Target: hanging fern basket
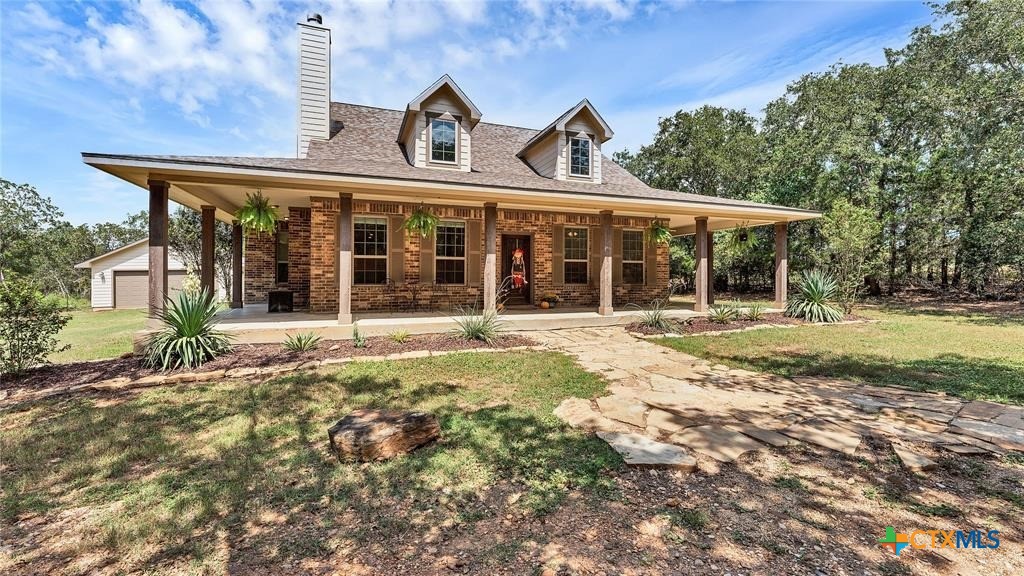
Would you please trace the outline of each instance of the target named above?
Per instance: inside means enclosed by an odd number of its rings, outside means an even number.
[[[256,194],[247,194],[246,203],[236,212],[235,217],[246,231],[251,232],[271,234],[275,232],[277,223],[277,215],[276,208],[270,204],[269,199],[263,196],[261,191],[257,190]]]
[[[732,248],[739,252],[746,252],[756,247],[758,242],[757,237],[750,229],[745,226],[741,226],[731,231],[729,237],[729,242]]]
[[[439,223],[439,218],[428,210],[421,204],[406,219],[403,224],[403,229],[409,234],[419,234],[423,239],[433,235]]]
[[[652,221],[645,231],[648,242],[653,245],[662,244],[666,245],[670,243],[673,237],[672,232],[667,223],[656,219]]]

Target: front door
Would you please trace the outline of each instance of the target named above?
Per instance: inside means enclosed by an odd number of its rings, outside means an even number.
[[[532,273],[532,257],[530,243],[531,238],[527,235],[502,235],[501,242],[502,266],[502,274],[501,289],[506,292],[504,296],[505,305],[523,305],[532,303],[531,293]]]

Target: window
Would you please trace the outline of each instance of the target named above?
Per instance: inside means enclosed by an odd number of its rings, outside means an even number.
[[[586,284],[588,280],[588,228],[567,227],[564,231],[564,282],[568,284]]]
[[[288,283],[288,234],[287,230],[279,230],[277,234],[276,243],[276,279],[277,283]]]
[[[590,140],[585,138],[572,138],[570,142],[570,174],[573,176],[581,176],[586,177],[590,176]]]
[[[644,252],[645,248],[644,243],[643,232],[635,230],[624,230],[622,238],[622,251],[623,256],[622,263],[622,274],[623,282],[627,284],[640,284],[644,283]]]
[[[431,161],[456,164],[456,121],[437,118],[431,120],[430,129],[431,151]]]
[[[383,218],[357,217],[354,223],[354,255],[353,278],[354,284],[384,284],[387,280],[387,220]]]
[[[435,231],[436,242],[435,247],[435,283],[440,284],[464,284],[466,264],[465,255],[465,247],[466,231],[464,222],[451,222],[441,221]]]

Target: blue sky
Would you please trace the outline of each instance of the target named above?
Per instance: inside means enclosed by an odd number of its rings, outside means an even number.
[[[146,193],[81,163],[80,152],[294,156],[296,24],[309,11],[321,12],[333,38],[333,100],[399,108],[443,73],[450,73],[481,110],[485,121],[540,128],[585,96],[591,100],[617,133],[605,150],[635,149],[651,139],[659,117],[706,104],[745,108],[756,114],[803,73],[821,71],[837,61],[882,63],[883,48],[903,46],[911,29],[931,21],[928,7],[917,1],[746,2],[594,0],[442,3],[425,0],[391,2],[235,0],[97,2],[22,2],[0,1],[0,175],[9,180],[31,183],[56,203],[73,223],[116,221],[146,206]]]

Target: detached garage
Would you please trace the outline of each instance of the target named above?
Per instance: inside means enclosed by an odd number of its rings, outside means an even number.
[[[133,309],[146,308],[148,304],[148,241],[143,239],[76,265],[78,269],[91,269],[91,305],[94,310],[103,309]],[[172,297],[180,290],[186,274],[186,268],[172,252],[168,264],[168,288]]]

